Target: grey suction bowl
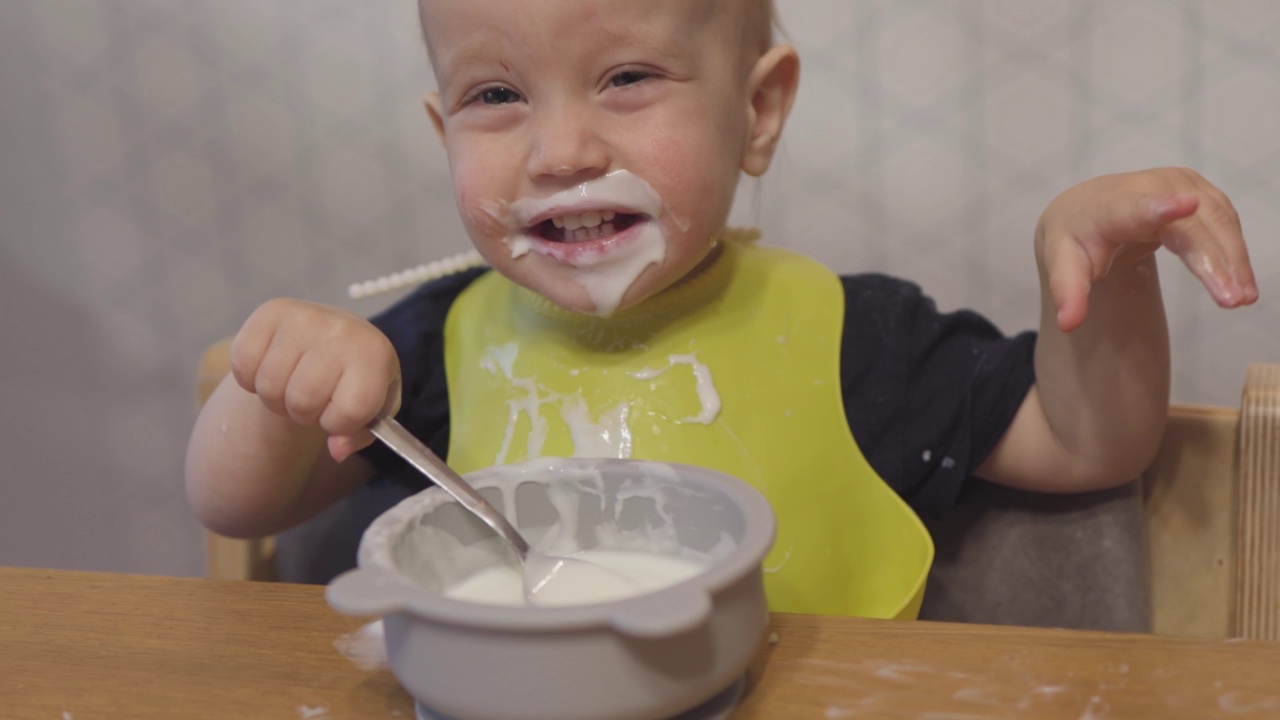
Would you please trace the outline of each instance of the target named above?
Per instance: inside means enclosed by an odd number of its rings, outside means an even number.
[[[721,473],[692,466],[624,460],[546,459],[479,471],[466,476],[534,542],[613,550],[644,548],[703,561],[708,569],[692,578],[655,592],[610,602],[564,607],[510,607],[463,602],[443,596],[445,588],[497,562],[510,562],[491,531],[440,490],[431,489],[407,499],[378,518],[365,533],[358,556],[359,567],[333,580],[326,593],[333,608],[352,615],[383,615],[389,662],[399,681],[413,697],[439,715],[459,720],[663,720],[694,708],[731,686],[746,670],[764,636],[769,621],[761,565],[775,538],[775,517],[766,500],[750,485]]]

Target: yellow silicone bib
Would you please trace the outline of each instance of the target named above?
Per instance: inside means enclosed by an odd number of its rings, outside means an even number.
[[[678,462],[713,468],[754,484],[769,500],[779,520],[776,544],[765,564],[767,593],[773,611],[913,619],[917,612],[934,550],[927,531],[902,500],[875,474],[854,442],[843,409],[839,363],[845,301],[839,279],[822,265],[790,251],[751,245],[741,234],[727,233],[720,257],[698,276],[616,316],[604,319],[567,314],[493,272],[480,277],[458,298],[447,319],[445,339],[451,420],[449,463],[462,472],[539,456],[611,456]]]

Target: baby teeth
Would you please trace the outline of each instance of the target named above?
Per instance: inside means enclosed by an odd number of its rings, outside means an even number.
[[[565,234],[565,240],[568,242],[582,242],[597,239],[614,234],[614,226],[610,223],[605,223],[592,227],[585,227],[573,230],[567,230]]]
[[[589,211],[581,214],[552,217],[552,223],[556,228],[568,231],[573,231],[583,228],[593,228],[599,226],[603,222],[609,222],[616,217],[615,211]]]

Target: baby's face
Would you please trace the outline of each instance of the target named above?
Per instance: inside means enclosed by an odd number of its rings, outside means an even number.
[[[706,258],[729,213],[753,118],[747,80],[756,57],[746,57],[732,0],[422,0],[422,12],[440,93],[427,102],[446,145],[457,203],[472,242],[489,263],[502,274],[573,312],[608,312],[584,274],[601,272],[615,257],[638,256],[637,244],[666,236],[660,262],[619,264],[612,280],[621,294],[616,310],[631,306],[677,282]],[[610,188],[634,176],[650,187],[660,202],[636,202],[638,187],[625,187],[619,192],[574,189],[610,174]],[[556,202],[539,202],[559,194]]]

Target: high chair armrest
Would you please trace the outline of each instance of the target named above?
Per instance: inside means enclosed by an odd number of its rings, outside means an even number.
[[[197,379],[198,397],[199,406],[203,405],[222,380],[230,371],[230,355],[232,340],[226,339],[211,346],[204,352],[199,363]]]
[[[1234,635],[1243,638],[1274,641],[1280,640],[1280,364],[1255,364],[1248,368],[1242,397],[1239,436],[1238,545]]]
[[[1152,592],[1154,629],[1156,633],[1280,640],[1280,364],[1256,364],[1248,367],[1239,408],[1173,404],[1159,453],[1143,475],[1143,498]]]
[[[269,537],[246,540],[225,537],[206,530],[206,577],[213,579],[224,579],[266,581],[277,580],[276,551],[276,541],[274,537]]]

